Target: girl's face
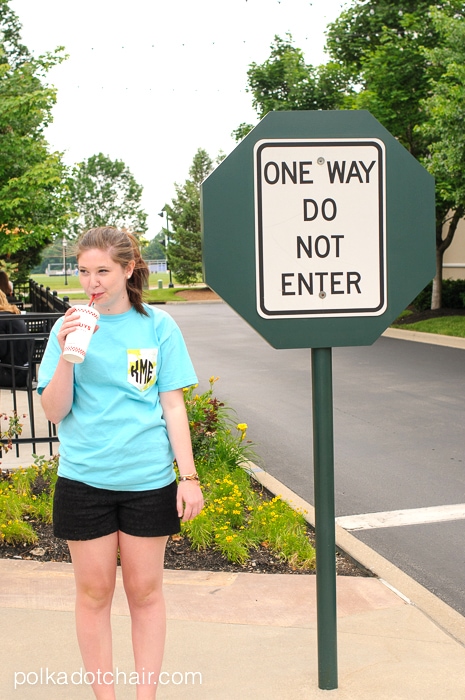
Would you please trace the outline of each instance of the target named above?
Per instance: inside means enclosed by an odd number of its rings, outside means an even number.
[[[126,287],[127,280],[132,274],[134,267],[134,261],[130,262],[126,268],[113,261],[108,251],[93,248],[82,252],[79,258],[78,265],[80,282],[85,292],[90,299],[94,295],[94,305],[101,314],[119,314],[128,311],[131,307]]]

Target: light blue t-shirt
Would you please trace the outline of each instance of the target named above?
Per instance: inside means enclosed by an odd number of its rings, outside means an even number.
[[[101,315],[98,322],[99,328],[93,336],[84,363],[74,365],[74,399],[70,413],[59,423],[58,434],[60,442],[59,475],[97,488],[138,491],[164,487],[174,481],[173,454],[168,438],[158,392],[165,392],[197,384],[197,379],[182,334],[174,320],[163,310],[146,305],[148,318],[133,310],[117,315]],[[61,351],[56,335],[62,323],[60,318],[52,330],[39,371],[37,392],[42,393],[53,376]]]

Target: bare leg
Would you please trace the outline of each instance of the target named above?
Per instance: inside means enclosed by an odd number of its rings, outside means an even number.
[[[94,674],[95,681],[92,687],[97,700],[115,700],[115,692],[113,682],[112,644],[110,615],[116,577],[118,533],[116,532],[107,536],[85,541],[68,541],[73,565],[76,584],[76,627],[79,646],[86,672]]]
[[[166,614],[162,588],[163,578],[164,554],[168,537],[135,537],[119,532],[119,542],[123,581],[130,610],[132,626],[132,637],[136,672],[138,673],[137,700],[155,700],[164,650],[166,627]]]

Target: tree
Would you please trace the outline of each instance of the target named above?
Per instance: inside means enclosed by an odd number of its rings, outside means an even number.
[[[0,29],[2,36],[1,41],[3,45],[3,51],[0,55],[0,63],[8,63],[13,69],[25,61],[30,61],[31,55],[26,46],[21,43],[21,25],[17,16],[8,4],[9,0],[0,0]]]
[[[192,165],[189,171],[189,177],[183,185],[175,185],[176,198],[172,200],[172,204],[164,207],[172,226],[172,230],[164,229],[169,241],[167,249],[167,257],[169,268],[181,284],[193,284],[201,279],[202,271],[201,236],[200,197],[200,188],[202,181],[213,171],[213,161],[204,149],[199,148],[194,157]]]
[[[271,109],[368,109],[436,178],[438,184],[436,196],[437,267],[433,288],[432,308],[439,308],[441,303],[442,263],[444,251],[452,242],[459,219],[463,216],[462,178],[457,175],[465,171],[465,163],[462,159],[460,121],[463,117],[461,102],[464,88],[463,77],[457,70],[465,59],[458,36],[464,21],[465,10],[460,0],[441,0],[430,10],[430,0],[405,0],[401,6],[388,0],[355,0],[327,29],[327,47],[331,60],[327,65],[316,68],[305,65],[301,50],[293,48],[289,36],[285,42],[276,37],[269,59],[260,66],[252,63],[248,75],[249,91],[253,93],[254,106],[260,117]],[[235,133],[237,138],[244,136],[250,127],[242,123]],[[459,110],[460,120],[452,119],[452,109]]]
[[[365,3],[356,2],[328,29],[328,47],[334,59],[342,60],[353,67],[354,78],[359,81],[361,88],[352,98],[352,107],[368,109],[437,179],[436,200],[436,271],[430,308],[440,308],[442,301],[442,273],[444,252],[451,243],[464,210],[460,181],[451,169],[437,167],[440,161],[447,160],[447,139],[442,138],[447,131],[444,119],[439,123],[436,92],[451,82],[447,77],[450,60],[454,60],[449,49],[454,28],[462,26],[464,18],[463,3],[450,0],[435,3],[437,10],[429,9],[430,2],[404,2],[401,11],[390,2],[371,0]],[[463,83],[456,83],[456,89],[463,93]],[[463,61],[463,51],[458,59]]]
[[[166,258],[165,239],[163,232],[160,232],[149,242],[142,246],[142,255],[145,260],[162,260]]]
[[[2,33],[0,40],[0,257],[18,270],[15,275],[18,282],[27,279],[30,269],[36,265],[40,258],[40,252],[52,239],[56,231],[65,225],[68,213],[68,202],[65,185],[66,169],[61,159],[61,154],[51,152],[42,132],[52,118],[51,111],[56,99],[56,91],[45,84],[44,80],[49,69],[64,59],[61,48],[36,59],[31,58],[25,47],[21,44],[19,34],[20,24],[5,0],[0,3],[0,29]]]
[[[136,233],[144,233],[147,229],[147,215],[142,209],[140,205],[143,189],[136,181],[129,168],[120,160],[112,161],[109,157],[99,153],[76,165],[73,169],[68,184],[72,205],[73,215],[69,225],[69,232],[71,237],[77,236],[84,230],[99,226],[114,226],[120,228],[125,228]]]
[[[347,97],[351,92],[350,75],[342,64],[330,63],[316,67],[305,63],[302,51],[294,46],[290,34],[286,34],[285,40],[276,35],[270,49],[270,57],[262,64],[251,63],[247,74],[248,78],[247,91],[252,94],[252,104],[261,120],[269,111],[293,110],[334,109],[343,108]],[[254,127],[243,122],[232,134],[238,142]]]
[[[432,298],[432,308],[440,308],[441,302],[443,258],[445,250],[450,246],[460,220],[465,215],[465,136],[464,132],[465,112],[465,18],[451,17],[437,11],[432,14],[435,26],[442,38],[441,45],[424,51],[431,69],[430,89],[431,94],[422,102],[427,118],[422,127],[423,136],[430,144],[430,157],[425,165],[436,178],[437,204],[436,248],[437,254],[436,276],[433,281]]]

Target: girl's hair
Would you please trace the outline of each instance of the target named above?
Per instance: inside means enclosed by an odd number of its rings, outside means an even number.
[[[129,301],[139,314],[149,316],[143,305],[144,287],[148,286],[149,270],[147,265],[141,256],[138,242],[133,234],[113,227],[98,227],[89,230],[83,234],[77,243],[76,254],[77,260],[84,251],[96,248],[108,252],[114,262],[119,264],[125,269],[131,261],[135,262],[134,270],[131,276],[126,282]]]
[[[17,314],[21,313],[17,306],[9,303],[6,296],[4,292],[0,290],[0,312],[7,312]]]
[[[0,290],[3,291],[6,296],[10,296],[11,295],[11,291],[9,279],[8,275],[4,270],[0,270]]]

